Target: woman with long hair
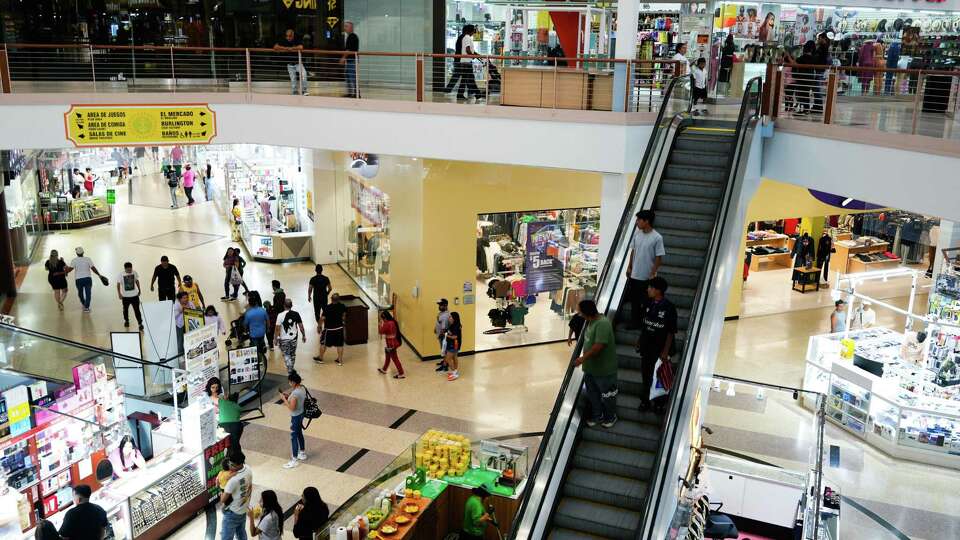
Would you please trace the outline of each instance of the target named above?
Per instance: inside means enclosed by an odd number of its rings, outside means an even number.
[[[377,369],[382,374],[387,374],[391,360],[397,368],[397,374],[393,375],[395,379],[405,379],[404,370],[400,362],[397,351],[401,344],[398,326],[391,313],[387,310],[383,310],[380,314],[381,321],[379,327],[379,334],[385,339],[385,362],[382,368]]]
[[[63,311],[64,307],[63,303],[68,293],[68,284],[66,278],[66,263],[59,255],[57,250],[51,250],[49,258],[45,263],[45,268],[48,273],[48,282],[53,289],[54,298],[58,305],[59,310]]]
[[[290,413],[291,439],[291,460],[282,467],[287,468],[293,468],[299,465],[299,462],[308,459],[305,450],[305,441],[303,433],[304,405],[307,395],[307,391],[302,385],[302,377],[295,371],[290,371],[287,378],[290,385],[289,391],[282,391],[280,395],[283,403]]]
[[[462,326],[458,312],[450,312],[450,323],[445,336],[445,360],[449,368],[448,381],[453,381],[459,378],[459,372],[458,355],[462,342]]]
[[[250,531],[251,536],[258,537],[264,540],[281,540],[283,529],[283,511],[278,501],[275,491],[271,490],[264,490],[261,494],[260,506],[261,510],[259,518],[252,509],[248,512]]]
[[[62,540],[62,538],[57,530],[56,526],[50,521],[43,519],[38,522],[36,526],[34,536],[35,540]]]
[[[317,488],[310,486],[303,490],[301,501],[295,506],[294,515],[293,535],[298,540],[312,540],[315,533],[325,525],[329,518],[329,509],[321,497]]]

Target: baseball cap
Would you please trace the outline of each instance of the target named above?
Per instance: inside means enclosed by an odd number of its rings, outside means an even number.
[[[835,301],[835,306],[841,305],[842,304],[846,304],[846,303],[843,299],[839,299]]]
[[[445,298],[441,298],[440,300],[436,302],[439,305],[448,305],[449,303],[447,299]]]

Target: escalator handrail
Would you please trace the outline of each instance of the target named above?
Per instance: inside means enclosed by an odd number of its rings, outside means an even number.
[[[665,112],[669,107],[675,85],[679,82],[689,81],[689,76],[680,76],[671,79],[662,98],[660,108],[643,155],[642,160],[622,214],[621,219],[608,253],[613,253],[625,234],[632,232],[629,225],[632,221],[632,203],[640,190],[644,188],[642,180],[651,164],[651,156],[664,124]],[[573,362],[581,353],[583,340],[582,334],[572,351],[571,361],[568,366],[541,440],[540,446],[528,476],[528,485],[523,494],[516,516],[520,518],[525,512],[533,510],[538,514],[544,501],[542,497],[535,509],[528,509],[533,490],[530,484],[539,474],[546,448],[557,429],[557,421],[563,406],[567,388],[570,383],[576,368]],[[601,291],[614,264],[608,260],[603,266],[597,284],[597,292]],[[521,519],[515,519],[508,538],[515,538]],[[564,424],[561,432],[566,432],[573,415],[571,414]],[[609,306],[605,307],[604,313],[609,312]]]
[[[703,323],[702,311],[710,298],[709,284],[713,277],[710,268],[715,268],[721,243],[722,225],[729,216],[733,202],[732,191],[743,160],[748,151],[743,144],[748,128],[761,115],[762,78],[756,77],[747,82],[738,117],[733,139],[735,144],[729,163],[729,176],[722,199],[722,205],[714,222],[704,270],[700,277],[691,311],[691,324],[688,328],[682,354],[681,368],[674,382],[674,391],[670,393],[670,402],[656,461],[642,522],[636,537],[651,540],[658,507],[666,490],[672,486],[666,479],[669,468],[665,458],[677,443],[677,437],[681,430],[678,412],[687,396],[681,391],[688,384]],[[754,85],[758,86],[754,101]]]

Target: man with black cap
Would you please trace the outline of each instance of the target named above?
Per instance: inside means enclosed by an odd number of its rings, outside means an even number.
[[[486,512],[486,499],[491,495],[486,487],[482,485],[472,489],[471,496],[466,500],[464,513],[463,528],[460,537],[463,540],[480,540],[484,537],[484,533],[488,523],[492,522],[494,518]]]
[[[675,335],[677,331],[677,311],[675,307],[665,296],[668,286],[667,282],[664,278],[657,276],[648,281],[648,300],[641,326],[641,335],[636,347],[641,356],[642,387],[640,410],[648,410],[651,406],[649,395],[654,373],[658,359],[664,363],[670,362],[670,354],[674,344]]]
[[[435,335],[437,336],[440,346],[440,352],[441,360],[437,365],[436,371],[441,372],[448,370],[448,366],[444,360],[446,353],[445,346],[445,336],[450,325],[450,321],[451,317],[448,308],[449,304],[447,298],[442,298],[437,302],[439,313],[438,311],[437,320],[435,326]]]

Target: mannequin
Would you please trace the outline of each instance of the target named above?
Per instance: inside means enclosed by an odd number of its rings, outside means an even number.
[[[855,316],[854,321],[858,328],[866,329],[875,326],[877,317],[876,312],[871,308],[872,304],[869,302],[863,302],[860,308]]]
[[[831,254],[834,250],[832,243],[832,239],[827,231],[824,231],[818,242],[816,258],[816,265],[822,269],[822,280],[829,283],[829,265]]]

